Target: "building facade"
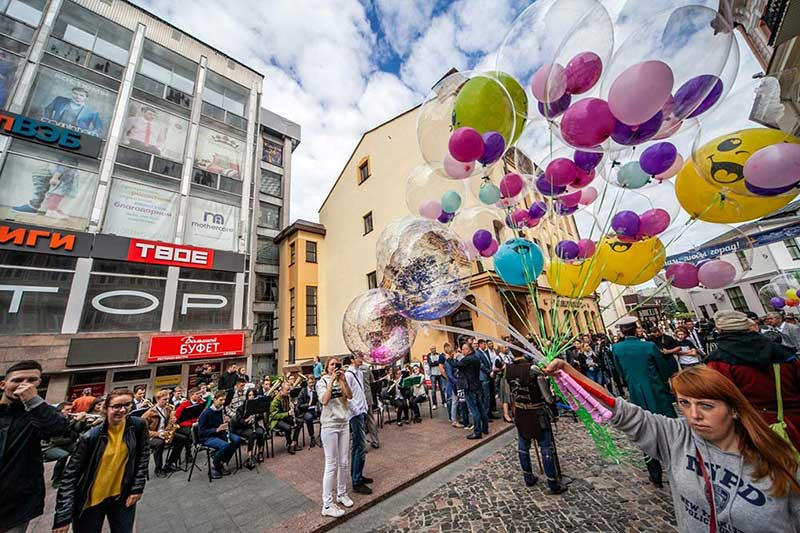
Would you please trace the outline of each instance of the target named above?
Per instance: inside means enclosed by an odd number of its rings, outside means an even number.
[[[121,0],[14,0],[0,3],[0,111],[0,336],[0,367],[28,357],[43,363],[47,401],[60,401],[89,386],[98,394],[123,386],[146,385],[149,393],[158,388],[193,384],[198,365],[209,363],[219,369],[226,359],[249,364],[256,263],[253,257],[265,205],[285,203],[285,195],[264,199],[263,161],[268,138],[280,145],[286,158],[299,136],[260,122],[262,75],[132,4]],[[280,168],[282,193],[289,190],[287,164]]]

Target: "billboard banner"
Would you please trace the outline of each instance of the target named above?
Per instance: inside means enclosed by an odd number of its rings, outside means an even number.
[[[128,182],[123,180],[115,179],[112,183],[105,220],[103,227],[103,233],[168,242],[173,240],[179,205],[179,193],[147,186],[142,184]]]
[[[800,237],[800,223],[795,223],[755,233],[747,237],[742,237],[730,240],[667,257],[665,264],[669,265],[681,262],[694,262],[736,252],[751,247],[759,247],[794,238]]]
[[[225,250],[233,251],[237,250],[240,208],[235,206],[220,203],[190,196],[183,241],[187,244]]]
[[[201,126],[198,131],[197,145],[194,166],[203,170],[233,178],[241,178],[240,171],[243,159],[245,142],[239,139]]]
[[[79,230],[87,228],[98,183],[98,174],[75,168],[78,163],[74,155],[65,153],[58,157],[58,162],[49,162],[14,154],[8,154],[0,176],[0,217],[22,223]]]
[[[21,71],[20,66],[24,60],[20,57],[1,50],[0,51],[0,108],[4,108],[18,76]]]
[[[244,354],[244,332],[235,332],[233,333],[203,334],[182,336],[178,335],[166,336],[155,336],[151,338],[147,362],[150,363],[223,357],[228,356],[239,356]]]
[[[189,121],[137,101],[129,101],[127,117],[123,127],[121,144],[178,162],[182,162]]]

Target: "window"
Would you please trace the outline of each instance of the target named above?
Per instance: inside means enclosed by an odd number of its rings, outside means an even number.
[[[750,310],[747,304],[743,293],[740,287],[730,287],[732,288],[724,289],[734,309],[741,312],[746,312]]]
[[[176,219],[175,214],[178,210],[180,198],[179,193],[115,178],[111,185],[102,231],[104,233],[130,237],[172,242],[175,233]]]
[[[209,70],[206,79],[203,91],[203,104],[201,110],[202,114],[241,129],[246,129],[247,122],[245,118],[250,91],[244,87],[214,72]]]
[[[294,242],[289,244],[290,258],[290,265],[292,265],[295,263],[296,253],[295,244]]]
[[[198,132],[194,167],[208,173],[220,175],[225,178],[242,179],[240,174],[244,153],[245,142],[241,139],[200,126]]]
[[[264,138],[263,140],[262,161],[266,162],[279,167],[283,167],[283,144]]]
[[[2,7],[1,11],[8,16],[34,27],[39,25],[47,0],[11,0],[10,2],[3,0],[0,4]]]
[[[793,260],[800,260],[800,247],[798,247],[797,239],[791,238],[793,239],[788,239],[783,241],[786,248],[788,252]]]
[[[295,289],[291,287],[290,291],[290,330],[289,334],[290,338],[295,338],[295,329],[296,311],[295,304],[296,306],[295,295]]]
[[[377,276],[376,271],[371,271],[373,272],[368,273],[366,277],[367,277],[368,290],[369,290],[377,288]]]
[[[274,332],[273,317],[273,313],[257,313],[255,316],[255,323],[253,335],[253,342],[269,342],[275,340]]]
[[[716,304],[712,303],[711,302],[710,307],[712,312],[715,313],[718,311],[718,307]]]
[[[368,234],[373,231],[373,221],[372,212],[370,212],[363,216],[364,231],[364,235]]]
[[[182,162],[189,124],[188,120],[161,110],[139,101],[131,100],[128,105],[127,114],[123,127],[120,144],[124,146],[177,162]]]
[[[173,329],[178,330],[227,329],[232,327],[235,291],[235,274],[230,272],[214,272],[214,279],[209,279],[207,272],[189,268],[181,268],[177,288],[177,296],[174,314]]]
[[[259,203],[259,214],[258,225],[270,229],[280,229],[281,209],[280,207],[264,203]]]
[[[275,266],[279,265],[279,248],[271,238],[259,238],[257,241],[257,245],[256,258],[257,262]]]
[[[709,319],[710,317],[705,305],[699,305],[699,308],[702,314],[705,319]]]
[[[261,177],[260,192],[274,197],[281,198],[282,196],[282,175],[266,170],[261,170]]]
[[[233,205],[212,201],[200,197],[190,196],[184,229],[183,244],[213,248],[231,251],[236,251],[238,247],[240,220],[240,207]]]
[[[471,314],[470,310],[466,309],[462,309],[457,311],[451,316],[449,320],[452,326],[459,328],[468,330],[473,331],[473,323]]]
[[[306,263],[317,263],[317,243],[312,241],[306,241]]]
[[[317,336],[317,287],[313,286],[306,286],[306,336]]]
[[[265,301],[274,303],[278,301],[278,277],[274,276],[257,275],[256,280],[256,292],[255,297],[257,301]]]
[[[771,311],[773,308],[770,302],[770,295],[765,293],[761,293],[761,289],[769,283],[769,280],[755,282],[750,285],[758,296],[761,303],[765,310]]]
[[[359,166],[358,169],[358,183],[360,184],[367,180],[370,176],[369,159],[365,159]]]
[[[134,87],[140,90],[155,96],[169,101],[183,108],[190,109],[192,105],[192,97],[198,65],[184,57],[161,46],[149,40],[145,40],[140,66],[134,82]]]
[[[738,260],[743,271],[749,270],[751,266],[748,260],[744,251],[738,250],[740,251],[736,251],[736,256]]]

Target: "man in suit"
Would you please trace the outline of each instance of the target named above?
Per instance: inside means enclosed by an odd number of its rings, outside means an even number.
[[[800,351],[800,326],[786,322],[783,315],[777,312],[770,312],[767,316],[766,322],[772,329],[780,334],[783,345],[788,346],[794,349],[796,353]]]
[[[637,322],[635,317],[624,317],[617,322],[624,339],[613,345],[612,349],[615,366],[627,385],[631,402],[651,412],[673,418],[677,417],[673,405],[673,396],[670,392],[667,384],[670,374],[667,363],[658,347],[652,342],[642,340],[636,336]],[[662,488],[662,467],[658,460],[645,455],[645,461],[651,482],[658,487]]]
[[[483,362],[477,352],[473,350],[469,342],[464,342],[461,346],[462,359],[454,362],[453,366],[458,370],[460,378],[464,378],[466,388],[465,393],[466,402],[474,423],[473,432],[466,437],[469,439],[480,439],[484,434],[488,434],[488,420],[487,413],[483,409],[483,382],[481,378]]]
[[[310,444],[309,448],[314,448],[316,445],[314,427],[314,422],[320,412],[318,405],[319,401],[316,389],[316,381],[313,375],[307,377],[306,386],[302,388],[297,398],[296,415],[297,418],[302,418],[306,425],[310,440]]]
[[[42,114],[44,118],[65,126],[72,126],[87,134],[99,137],[103,135],[103,124],[98,112],[86,103],[90,93],[84,88],[77,86],[72,88],[71,97],[57,96],[46,106]]]
[[[686,319],[682,322],[684,327],[688,333],[688,338],[691,339],[697,348],[699,353],[699,359],[703,359],[706,354],[706,337],[700,333],[697,328],[694,327],[694,324],[691,319]]]
[[[493,378],[494,374],[494,369],[488,349],[486,340],[480,339],[478,342],[478,347],[476,353],[480,361],[480,380],[482,388],[482,402],[481,404],[482,410],[488,420],[494,420],[495,418],[490,411]]]

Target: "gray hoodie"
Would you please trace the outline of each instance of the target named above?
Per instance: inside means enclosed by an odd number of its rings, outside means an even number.
[[[687,533],[709,533],[710,507],[706,497],[705,481],[697,458],[697,449],[701,455],[713,487],[718,533],[800,533],[800,495],[774,498],[768,494],[771,483],[769,476],[755,481],[752,476],[753,467],[743,464],[742,455],[723,451],[693,433],[684,419],[674,419],[651,413],[618,397],[610,423],[625,434],[647,454],[660,460],[669,474],[670,485],[679,531]],[[796,476],[800,480],[800,468]]]
[[[320,421],[321,428],[340,429],[349,427],[349,415],[348,403],[342,395],[342,390],[338,382],[334,382],[331,393],[331,397],[327,405],[323,405]],[[332,376],[325,374],[317,383],[316,388],[318,396],[321,399],[323,395],[328,388]]]

